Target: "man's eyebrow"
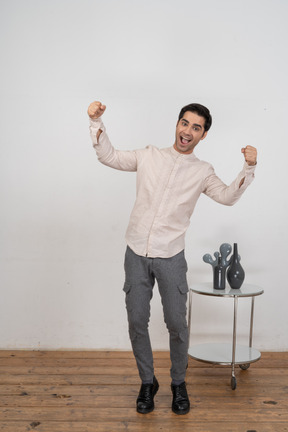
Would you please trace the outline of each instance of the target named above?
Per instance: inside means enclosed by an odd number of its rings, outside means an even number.
[[[193,126],[194,126],[198,127],[202,129],[204,127],[202,125],[194,123]],[[187,120],[183,117],[182,116],[182,120],[186,121],[185,122],[189,124],[189,121]]]

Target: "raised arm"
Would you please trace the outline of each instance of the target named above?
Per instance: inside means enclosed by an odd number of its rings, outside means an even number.
[[[254,178],[254,172],[256,167],[257,161],[257,151],[255,147],[247,146],[241,149],[245,159],[244,167],[233,182],[228,186],[218,177],[216,175],[211,165],[210,169],[210,173],[205,180],[204,193],[211,198],[216,201],[222,204],[227,205],[232,205],[237,202],[243,193],[253,180]]]
[[[246,147],[241,149],[242,154],[243,153],[245,160],[249,167],[250,166],[255,166],[257,163],[257,150],[255,147],[248,145]],[[242,186],[245,180],[245,177],[244,176],[241,180],[240,179],[239,188]]]
[[[112,145],[107,135],[106,130],[101,118],[106,109],[105,105],[98,101],[97,101],[90,104],[87,111],[90,118],[90,135],[99,161],[105,165],[115,169],[126,171],[137,171],[137,159],[135,151],[124,151],[116,150]]]
[[[101,103],[102,102],[96,101],[92,103],[91,103],[88,108],[88,114],[91,119],[94,120],[102,116],[106,109],[106,106]],[[97,140],[98,140],[101,133],[104,132],[100,128],[97,132]]]

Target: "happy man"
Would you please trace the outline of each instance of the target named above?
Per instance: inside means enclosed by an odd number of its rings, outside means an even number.
[[[150,314],[150,304],[155,280],[157,281],[163,307],[164,319],[169,332],[170,341],[172,409],[175,414],[185,414],[189,412],[190,404],[185,382],[186,369],[188,358],[188,332],[186,316],[186,306],[188,287],[186,276],[187,266],[184,254],[186,232],[196,203],[201,193],[224,205],[232,205],[237,202],[253,179],[257,157],[257,150],[249,145],[241,149],[245,160],[243,169],[232,183],[228,186],[217,177],[211,164],[200,160],[194,155],[194,149],[207,135],[212,123],[212,118],[208,109],[201,104],[191,104],[184,107],[179,114],[174,145],[167,148],[160,149],[152,146],[132,151],[118,151],[111,145],[101,118],[106,108],[101,102],[92,102],[88,109],[92,142],[100,162],[110,167],[120,170],[137,172],[137,195],[126,234],[127,248],[125,256],[125,282],[126,304],[129,326],[129,334],[140,377],[142,382],[136,404],[137,412],[145,414],[154,410],[154,397],[158,390],[159,384],[154,374],[153,357],[148,330]]]

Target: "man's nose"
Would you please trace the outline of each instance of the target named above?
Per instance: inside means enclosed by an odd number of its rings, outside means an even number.
[[[187,126],[187,128],[185,130],[185,134],[191,136],[193,131],[193,130],[192,126]]]

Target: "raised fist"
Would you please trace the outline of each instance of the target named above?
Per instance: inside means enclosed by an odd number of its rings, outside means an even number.
[[[98,101],[95,102],[91,103],[88,108],[88,114],[91,119],[96,119],[100,117],[105,111],[107,107],[100,102]]]
[[[257,161],[257,151],[255,147],[248,145],[246,147],[241,149],[241,151],[243,154],[246,162],[251,166],[256,165]]]

